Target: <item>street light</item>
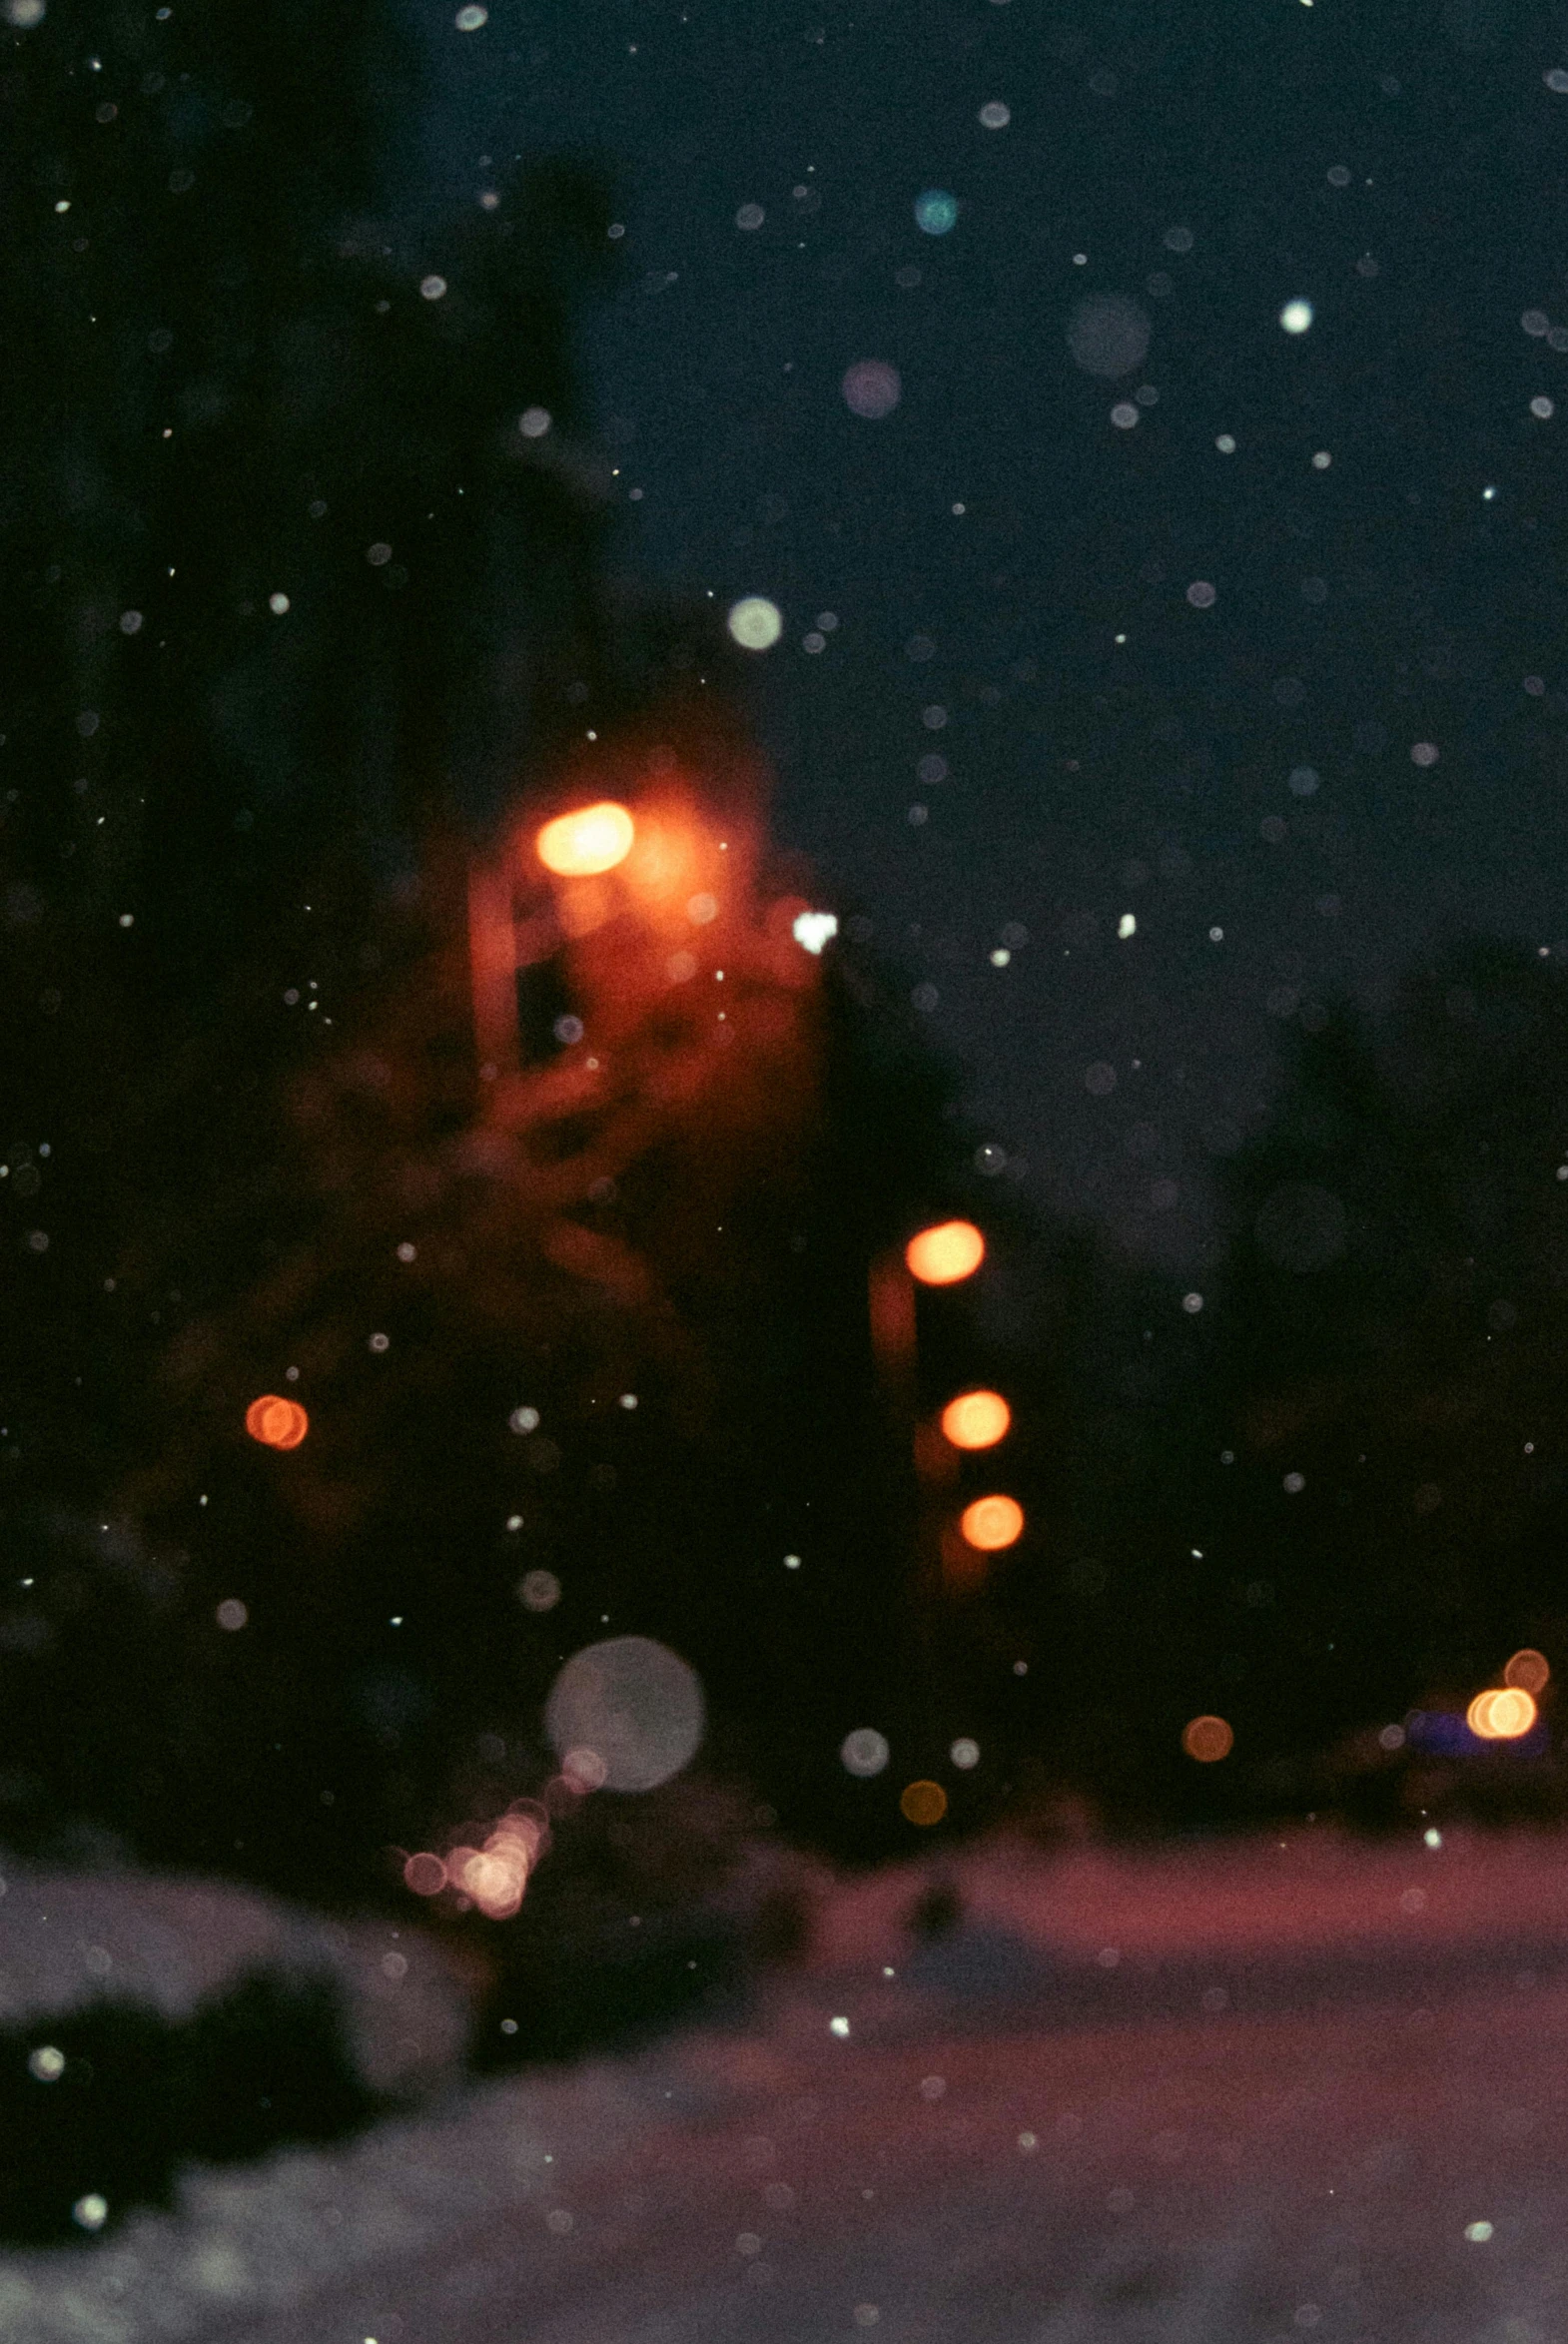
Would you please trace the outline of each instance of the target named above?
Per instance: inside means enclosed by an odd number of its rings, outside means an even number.
[[[982,1552],[996,1552],[1013,1545],[1021,1537],[1025,1524],[1024,1511],[1015,1499],[1002,1494],[991,1494],[973,1501],[962,1513],[960,1525],[963,1537],[970,1546]]]
[[[540,863],[557,877],[596,877],[620,865],[627,857],[635,840],[635,824],[627,808],[613,801],[601,801],[558,816],[541,827],[533,843]]]
[[[946,1405],[941,1417],[941,1430],[953,1447],[965,1450],[981,1450],[997,1444],[1009,1431],[1012,1414],[1008,1402],[999,1393],[988,1390],[974,1390],[957,1396]]]
[[[1503,1689],[1483,1691],[1468,1705],[1467,1722],[1473,1734],[1484,1740],[1514,1740],[1526,1735],[1536,1723],[1537,1707],[1532,1695],[1521,1687],[1508,1687]]]
[[[973,1222],[953,1220],[927,1227],[909,1241],[904,1256],[910,1272],[921,1284],[946,1285],[960,1282],[978,1269],[985,1257],[985,1238]]]
[[[282,1395],[264,1394],[252,1401],[246,1412],[246,1428],[251,1437],[263,1445],[286,1451],[297,1447],[305,1440],[309,1427],[309,1416],[303,1405]]]

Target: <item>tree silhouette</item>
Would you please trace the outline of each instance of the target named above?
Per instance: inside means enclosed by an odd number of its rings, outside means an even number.
[[[867,966],[815,962],[790,935],[800,880],[768,847],[764,783],[708,613],[610,602],[601,584],[609,486],[573,358],[571,324],[613,255],[602,177],[577,163],[528,167],[413,249],[385,219],[381,158],[411,97],[395,13],[364,0],[335,21],[332,77],[304,11],[223,3],[196,16],[56,7],[10,36],[3,164],[18,232],[0,278],[20,428],[0,461],[5,667],[4,977],[25,1009],[9,1062],[7,1503],[26,1586],[0,1618],[0,1830],[37,1845],[74,1817],[121,1830],[144,1852],[346,1894],[386,1876],[386,1851],[538,1781],[537,1704],[564,1651],[620,1624],[668,1636],[699,1664],[715,1708],[714,1748],[795,1822],[852,1840],[908,1830],[838,1768],[837,1742],[875,1708],[941,1740],[908,1688],[910,1454],[881,1408],[865,1313],[871,1259],[977,1188],[951,1092]],[[685,840],[664,908],[598,917],[591,886],[552,897],[524,852],[534,821],[591,788]],[[474,874],[535,872],[517,930],[545,936],[505,967],[512,1055],[495,1059],[469,946]],[[306,1402],[310,1436],[287,1456],[246,1439],[247,1403],[274,1388]],[[930,1314],[930,1398],[973,1345],[960,1308]],[[518,1600],[530,1570],[564,1590],[549,1612]]]
[[[1231,1655],[1224,1714],[1248,1720],[1258,1748],[1299,1758],[1344,1732],[1381,1725],[1421,1698],[1461,1703],[1526,1641],[1554,1649],[1562,1615],[1555,1560],[1564,1527],[1563,1446],[1558,1434],[1568,1280],[1568,1212],[1561,1103],[1568,1053],[1568,985],[1534,953],[1472,943],[1409,979],[1384,1026],[1370,1031],[1344,1013],[1301,1044],[1270,1127],[1234,1164],[1230,1195],[1233,1225],[1210,1456],[1228,1446],[1235,1464],[1206,1471],[1215,1556],[1199,1605],[1211,1627],[1209,1666]]]

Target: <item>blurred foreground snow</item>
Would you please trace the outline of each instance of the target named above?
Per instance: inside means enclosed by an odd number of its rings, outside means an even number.
[[[7,1861],[0,1884],[0,2027],[57,2019],[107,2001],[145,2006],[176,2026],[249,1978],[273,1976],[296,1984],[317,1980],[332,1991],[344,2014],[350,2057],[361,2080],[375,2093],[411,2098],[451,2083],[462,2069],[470,2025],[469,1999],[441,1946],[415,1927],[398,1930],[379,1921],[336,1922],[231,1884],[123,1872],[98,1875],[37,1871]]]
[[[825,1898],[807,1958],[762,1986],[749,2007],[629,2057],[466,2087],[333,2151],[286,2151],[250,2169],[190,2174],[176,2216],[142,2215],[96,2246],[14,2255],[0,2265],[0,2335],[10,2344],[189,2339],[209,2344],[699,2344],[708,2338],[798,2344],[870,2334],[956,2344],[1269,2344],[1308,2337],[1546,2344],[1568,2328],[1562,2129],[1568,2113],[1568,1848],[1553,1838],[1361,1846],[1298,1830],[1279,1842],[1060,1860],[996,1848],[851,1884]]]

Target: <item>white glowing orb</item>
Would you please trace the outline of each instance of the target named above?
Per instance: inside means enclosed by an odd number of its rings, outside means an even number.
[[[706,1718],[701,1682],[687,1663],[667,1648],[643,1636],[608,1639],[578,1651],[558,1673],[545,1706],[545,1728],[552,1747],[563,1762],[569,1753],[580,1774],[579,1753],[591,1752],[603,1764],[603,1787],[620,1792],[648,1791],[673,1778],[689,1764],[701,1743]]]
[[[1278,322],[1283,331],[1292,336],[1302,335],[1312,326],[1314,313],[1311,303],[1305,299],[1297,298],[1286,303],[1280,311]]]
[[[890,1749],[887,1739],[875,1729],[863,1728],[852,1731],[841,1746],[840,1759],[848,1773],[867,1780],[882,1772],[889,1763]]]
[[[745,596],[731,606],[727,618],[727,628],[733,640],[743,648],[758,652],[771,648],[780,638],[783,627],[782,613],[772,601],[760,595]]]
[[[797,916],[792,925],[793,939],[812,955],[819,955],[826,944],[838,933],[839,924],[836,914],[820,911],[806,911]]]

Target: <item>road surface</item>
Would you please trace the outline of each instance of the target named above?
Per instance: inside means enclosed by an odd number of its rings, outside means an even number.
[[[13,2344],[1558,2344],[1568,2326],[1568,1845],[1551,1837],[1360,1845],[1302,1831],[1247,1844],[1054,1860],[1000,1848],[959,1859],[949,1877],[963,1911],[943,1935],[921,1937],[910,1918],[937,1877],[930,1868],[878,1876],[827,1898],[808,1958],[762,1983],[750,2003],[632,2056],[462,2088],[435,2108],[328,2152],[281,2152],[262,2167],[190,2175],[175,2216],[143,2215],[93,2246],[12,2256],[0,2264],[0,2337]]]

